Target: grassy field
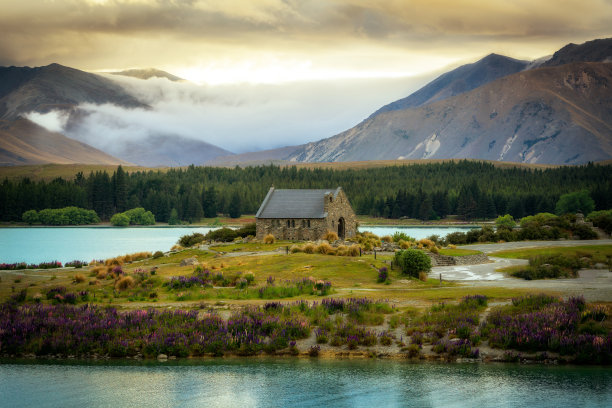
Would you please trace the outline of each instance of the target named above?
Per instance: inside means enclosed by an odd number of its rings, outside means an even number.
[[[481,251],[464,249],[457,249],[443,248],[439,250],[440,255],[453,256],[465,256],[481,254],[482,253]]]
[[[82,172],[87,175],[92,171],[101,171],[105,170],[111,174],[118,166],[110,165],[70,164],[42,164],[38,165],[12,166],[0,167],[0,179],[8,178],[10,180],[28,177],[33,180],[51,180],[58,177],[68,179],[72,179],[78,172]],[[382,167],[436,163],[449,162],[458,162],[462,160],[458,159],[429,159],[427,160],[381,160],[350,162],[318,163],[277,163],[282,167],[286,167],[293,166],[299,168],[307,168],[311,169],[318,168],[327,168],[339,170],[348,169],[364,169]],[[512,168],[516,167],[521,168],[540,169],[562,167],[558,165],[532,164],[491,161],[484,161],[500,168]],[[136,166],[124,166],[124,170],[128,172],[145,171],[166,171],[169,167],[159,167],[151,168]],[[481,162],[484,160],[473,160],[472,161]]]
[[[44,164],[42,165],[10,166],[6,167],[0,167],[0,180],[8,179],[13,180],[19,179],[27,177],[35,181],[42,180],[49,181],[59,177],[70,180],[79,172],[83,172],[87,176],[90,172],[105,171],[110,174],[117,169],[117,165],[99,165],[77,164]],[[169,168],[151,168],[136,166],[124,166],[123,169],[129,173],[140,171],[165,171]]]
[[[559,254],[583,257],[584,256],[592,258],[595,262],[606,262],[607,258],[612,257],[612,245],[594,245],[592,246],[558,247],[533,248],[527,249],[509,250],[490,253],[489,256],[516,259],[528,259],[531,257],[539,255],[554,255]]]
[[[331,282],[332,287],[331,296],[338,297],[365,296],[381,300],[388,299],[402,305],[426,305],[442,301],[453,301],[470,294],[482,294],[494,299],[507,299],[523,295],[530,291],[519,289],[487,288],[469,288],[450,282],[440,282],[434,278],[425,282],[403,275],[397,270],[389,269],[389,280],[383,284],[377,282],[379,268],[388,267],[392,256],[341,257],[329,255],[279,252],[275,254],[263,254],[290,244],[284,241],[269,245],[254,243],[235,244],[214,246],[210,250],[188,249],[156,259],[151,258],[123,265],[122,270],[126,275],[136,277],[137,285],[123,290],[119,289],[120,276],[97,277],[92,268],[74,269],[69,268],[31,271],[13,271],[0,273],[0,302],[26,289],[29,300],[36,295],[44,297],[50,288],[65,287],[67,292],[74,293],[88,292],[90,302],[129,307],[133,303],[162,307],[167,305],[193,307],[195,302],[206,301],[242,304],[246,302],[258,303],[265,302],[260,297],[258,290],[265,287],[270,279],[277,286],[292,286],[306,278]],[[195,286],[180,290],[172,289],[165,285],[173,277],[194,277],[195,265],[180,266],[182,259],[196,257],[202,269],[233,279],[253,274],[253,282],[245,290],[232,287],[207,287]],[[321,299],[316,295],[302,294],[284,299]],[[477,252],[458,250],[464,254]],[[250,252],[263,252],[254,255]]]

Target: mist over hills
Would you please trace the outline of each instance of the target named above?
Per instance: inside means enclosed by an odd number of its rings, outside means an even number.
[[[0,120],[0,166],[53,163],[64,164],[78,163],[122,165],[131,164],[127,161],[118,159],[90,146],[67,137],[59,133],[50,131],[24,118],[19,118],[12,121]]]
[[[230,91],[245,97],[226,97],[211,92],[211,88],[191,86],[176,76],[154,68],[126,70],[104,75],[93,74],[56,64],[36,68],[22,67],[0,67],[0,165],[47,163],[134,163],[147,166],[174,166],[190,164],[256,164],[282,161],[299,162],[348,161],[364,160],[469,158],[527,163],[578,164],[612,158],[612,38],[564,46],[551,57],[531,61],[522,61],[493,53],[474,63],[461,66],[441,75],[413,93],[381,107],[355,126],[334,136],[306,144],[235,154],[214,144],[230,135],[217,132],[220,128],[249,143],[271,134],[267,124],[279,129],[297,123],[285,112],[286,100],[278,98],[277,89],[262,99],[259,87],[237,87]],[[318,99],[305,84],[291,87],[308,99],[304,106]],[[344,84],[328,92],[348,92],[352,84]],[[319,110],[313,110],[312,123],[330,121],[316,115]],[[276,146],[290,144],[278,138]],[[265,108],[270,116],[261,115]],[[299,111],[299,104],[290,108]],[[374,101],[381,95],[371,95]],[[250,116],[243,115],[250,108]]]
[[[93,106],[104,106],[130,109],[151,110],[150,106],[119,83],[106,77],[55,64],[50,65],[36,68],[22,67],[0,67],[0,117],[3,121],[0,160],[3,165],[50,163],[73,163],[106,164],[133,163],[145,166],[175,166],[195,163],[200,164],[220,155],[226,155],[231,153],[209,143],[178,135],[165,133],[143,134],[137,140],[119,132],[107,142],[103,131],[88,137],[93,113],[86,108]],[[179,78],[157,70],[128,71],[122,75],[157,77],[162,76],[167,79]],[[46,127],[44,128],[32,122],[34,120]]]
[[[33,68],[27,67],[0,67],[0,119],[13,120],[29,112],[45,113],[53,110],[57,110],[69,112],[80,103],[109,104],[130,108],[146,106],[116,83],[103,77],[54,63],[46,66]]]

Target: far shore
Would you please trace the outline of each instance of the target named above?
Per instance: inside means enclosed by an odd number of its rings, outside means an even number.
[[[0,224],[0,228],[114,228],[119,229],[142,228],[221,228],[225,227],[232,228],[237,228],[247,223],[245,222],[213,224],[207,223],[197,224],[199,223],[190,224],[170,225],[166,223],[157,223],[154,225],[133,225],[122,227],[114,226],[107,222],[95,224],[77,225],[49,225],[35,224],[31,225],[26,223],[8,223],[4,222]],[[477,223],[469,222],[450,221],[446,223],[431,223],[427,222],[415,223],[400,223],[400,220],[385,220],[388,221],[395,221],[398,223],[360,223],[359,227],[388,227],[411,228],[442,228],[463,227],[467,228],[472,227],[476,228],[486,224],[492,224],[492,222],[481,222]]]

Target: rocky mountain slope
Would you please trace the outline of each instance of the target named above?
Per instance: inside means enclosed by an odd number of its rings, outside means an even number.
[[[349,161],[377,159],[473,158],[531,163],[572,164],[609,159],[612,155],[612,63],[574,63],[553,67],[546,67],[510,75],[466,93],[420,107],[381,113],[334,137],[306,145],[288,158],[293,161]]]
[[[580,45],[571,44],[562,48],[544,63],[529,64],[523,72],[524,62],[491,55],[475,64],[464,66],[441,76],[410,96],[383,107],[357,126],[333,137],[301,146],[283,160],[313,162],[394,159],[471,158],[529,163],[574,164],[610,159],[612,155],[612,62],[612,39],[590,41]],[[492,82],[482,79],[480,86],[477,78],[494,78],[497,74],[500,78]],[[497,64],[505,69],[492,69]],[[471,69],[475,69],[473,75],[467,72]],[[513,69],[515,73],[503,75]]]
[[[124,90],[121,86],[110,80],[100,76],[57,64],[51,64],[47,66],[34,68],[26,67],[0,67],[0,119],[13,120],[28,112],[46,113],[52,110],[70,110],[82,103],[102,104],[107,103],[124,107],[147,107]]]
[[[421,106],[451,97],[471,90],[497,79],[523,70],[529,65],[529,61],[522,61],[496,54],[491,54],[472,64],[464,65],[442,75],[409,96],[384,106],[371,115],[370,118],[381,113]]]
[[[553,54],[551,58],[542,64],[542,66],[556,66],[576,62],[612,62],[612,38],[606,39],[598,39],[586,42],[579,45],[571,43],[565,46]]]

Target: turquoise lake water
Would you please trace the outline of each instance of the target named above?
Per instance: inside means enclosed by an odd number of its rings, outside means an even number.
[[[0,404],[3,408],[16,407],[297,407],[528,407],[612,407],[612,369],[597,367],[530,366],[498,364],[416,364],[379,360],[353,361],[287,360],[217,360],[201,364],[101,365],[82,365],[0,364]]]
[[[182,235],[198,232],[205,234],[213,228],[128,228],[94,227],[90,228],[52,227],[30,228],[0,228],[0,263],[14,263],[18,262],[37,263],[56,260],[65,263],[73,260],[90,261],[94,259],[104,259],[120,255],[142,251],[168,251]],[[361,227],[362,231],[367,230],[381,236],[391,235],[396,231],[402,231],[415,238],[420,239],[435,234],[443,236],[449,233],[457,231],[468,231],[470,228],[418,227]]]

